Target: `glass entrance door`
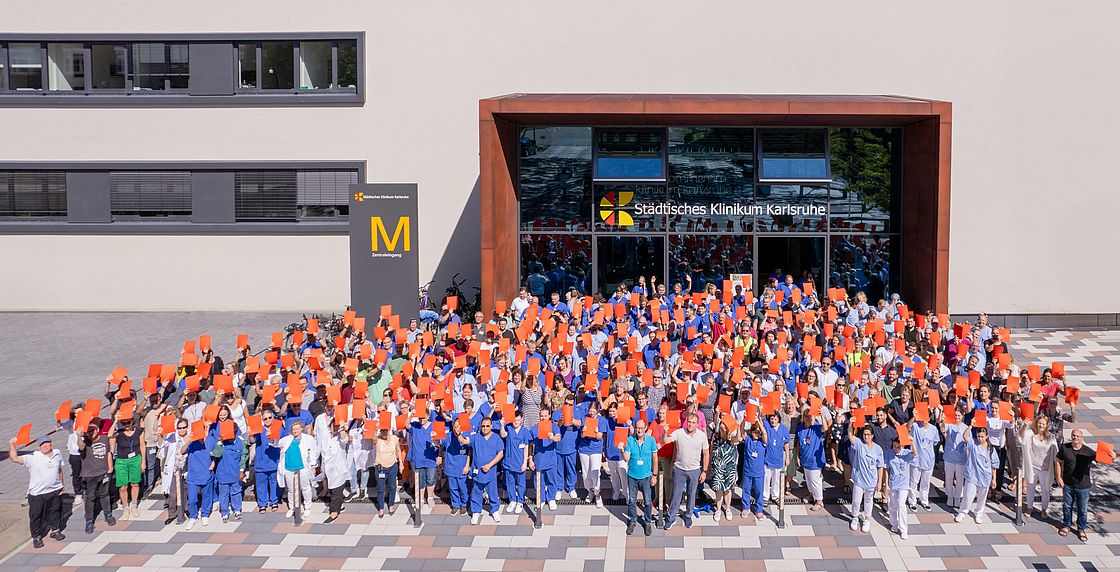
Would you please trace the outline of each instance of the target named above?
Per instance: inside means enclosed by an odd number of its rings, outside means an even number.
[[[665,262],[665,238],[661,236],[600,236],[595,237],[596,247],[596,288],[606,297],[613,295],[619,284],[626,284],[628,288],[633,287],[638,276],[646,276],[648,285],[650,276],[657,276],[657,283],[663,283],[665,278],[664,266]]]
[[[818,292],[823,290],[825,284],[823,279],[826,262],[825,253],[825,238],[805,237],[764,236],[758,238],[757,264],[758,276],[755,282],[756,291],[761,292],[762,288],[768,284],[771,276],[777,276],[780,283],[784,282],[785,275],[793,275],[794,283],[800,285],[811,277]]]

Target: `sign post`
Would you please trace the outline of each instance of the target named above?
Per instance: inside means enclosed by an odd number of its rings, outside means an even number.
[[[393,312],[407,325],[407,320],[418,317],[419,262],[417,184],[350,184],[349,232],[350,244],[350,294],[351,308],[361,316],[373,318],[378,316],[382,305],[392,305]]]

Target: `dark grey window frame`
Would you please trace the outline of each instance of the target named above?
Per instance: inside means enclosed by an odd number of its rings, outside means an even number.
[[[349,220],[326,220],[313,218],[297,222],[250,222],[200,223],[184,221],[120,221],[99,223],[69,222],[61,220],[0,220],[0,235],[346,235],[349,231]],[[166,162],[162,161],[140,162],[107,162],[20,162],[0,163],[0,171],[61,171],[69,173],[104,173],[107,179],[109,171],[190,171],[194,173],[231,173],[240,170],[357,170],[359,184],[366,182],[366,161],[272,161]],[[233,204],[231,200],[229,220],[233,220]],[[107,214],[111,205],[107,202],[103,206]],[[111,200],[106,189],[104,201]]]
[[[41,53],[43,90],[17,91],[10,89],[9,66],[5,64],[0,72],[5,75],[3,83],[8,89],[0,91],[0,107],[201,107],[274,106],[278,107],[308,105],[317,106],[362,106],[365,101],[365,32],[349,32],[249,33],[125,34],[56,34],[24,33],[0,34],[0,47],[12,43],[39,43]],[[237,45],[249,42],[257,43],[257,88],[241,89],[237,73],[229,95],[192,95],[189,88],[142,91],[127,89],[132,79],[126,72],[126,90],[106,90],[90,89],[91,77],[89,69],[92,58],[91,49],[93,44],[126,44],[128,52],[127,68],[132,66],[133,43],[194,44],[218,43],[232,45],[231,56],[236,71],[238,58]],[[47,43],[80,43],[85,47],[86,89],[80,92],[53,92],[48,89],[49,69]],[[266,41],[292,42],[294,90],[261,90],[260,43]],[[331,41],[331,88],[299,90],[299,45],[301,41]],[[338,88],[338,44],[345,41],[355,41],[357,49],[356,88]],[[10,57],[10,50],[3,50],[4,58]],[[191,76],[203,71],[190,69]]]

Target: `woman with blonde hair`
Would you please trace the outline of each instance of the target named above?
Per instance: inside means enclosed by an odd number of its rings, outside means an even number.
[[[1023,481],[1026,488],[1024,492],[1026,511],[1036,517],[1045,517],[1049,505],[1053,474],[1054,461],[1057,453],[1057,441],[1050,432],[1049,417],[1042,415],[1034,419],[1032,424],[1024,426],[1021,433],[1022,451],[1022,471]],[[1041,488],[1041,509],[1036,513],[1034,507],[1036,484]]]

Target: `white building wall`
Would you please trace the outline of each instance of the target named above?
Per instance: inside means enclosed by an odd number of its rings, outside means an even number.
[[[189,160],[366,160],[368,181],[419,183],[421,279],[461,272],[478,281],[478,99],[511,92],[599,92],[897,94],[951,101],[954,105],[950,310],[956,313],[1120,312],[1120,299],[1097,290],[1120,281],[1113,251],[1120,243],[1113,171],[1120,112],[1111,101],[1120,90],[1115,64],[1120,42],[1112,27],[1120,18],[1120,2],[1053,3],[1042,0],[947,0],[938,2],[725,0],[405,1],[201,0],[176,4],[123,0],[97,8],[84,0],[9,3],[0,32],[91,33],[366,31],[366,105],[360,108],[0,109],[0,161]],[[345,237],[0,237],[0,242],[0,309],[335,309],[349,298]],[[265,268],[281,243],[300,253],[319,253],[317,281],[291,279],[284,289],[269,285]],[[144,286],[152,267],[196,276],[218,264],[226,279],[200,282],[164,278],[159,288]],[[305,267],[308,257],[291,256],[292,270]]]

